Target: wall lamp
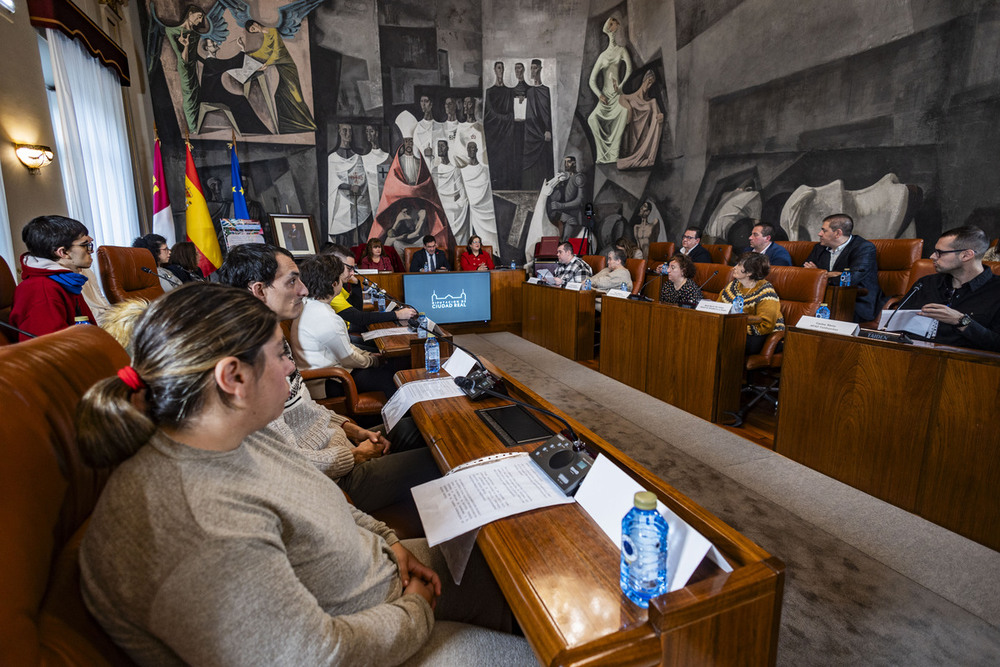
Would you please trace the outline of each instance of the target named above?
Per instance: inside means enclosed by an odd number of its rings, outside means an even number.
[[[15,143],[15,151],[18,158],[31,174],[38,174],[41,168],[51,163],[54,158],[54,154],[50,147],[39,145],[32,145]]]

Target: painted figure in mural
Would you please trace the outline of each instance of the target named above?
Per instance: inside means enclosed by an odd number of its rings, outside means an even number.
[[[581,236],[585,233],[582,217],[584,204],[586,180],[583,174],[577,172],[577,162],[575,156],[565,156],[564,161],[564,171],[559,173],[556,177],[558,181],[548,199],[547,206],[549,219],[553,222],[559,231],[561,241]]]
[[[443,139],[437,141],[437,155],[432,173],[441,203],[456,241],[460,245],[466,244],[470,234],[469,227],[469,203],[459,169],[449,158],[449,143]]]
[[[444,135],[444,139],[451,144],[456,140],[459,127],[459,123],[457,113],[457,102],[456,98],[450,97],[445,99],[445,111],[446,117],[444,122],[440,124],[442,130]]]
[[[427,164],[414,151],[413,132],[417,120],[408,112],[404,110],[397,119],[396,123],[404,137],[403,143],[397,151],[389,171],[369,238],[377,238],[398,248],[398,237],[411,237],[417,233],[434,235],[440,248],[452,247],[453,243],[445,214]],[[388,233],[395,229],[390,239]]]
[[[650,242],[659,238],[661,225],[659,219],[648,220],[652,211],[652,205],[650,201],[646,200],[640,205],[638,213],[640,221],[633,226],[633,232],[636,242],[640,249],[643,256],[648,258],[649,246]]]
[[[520,175],[514,171],[513,135],[514,131],[514,97],[513,90],[504,84],[504,63],[499,61],[494,64],[495,84],[486,90],[484,126],[486,145],[490,155],[490,171],[493,188],[499,190],[515,189],[515,180]]]
[[[221,59],[217,56],[221,45],[213,39],[202,39],[205,50],[205,56],[198,55],[202,67],[199,104],[199,120],[203,119],[205,113],[213,108],[223,107],[228,113],[230,120],[240,134],[269,134],[272,132],[265,125],[244,95],[231,92],[223,82],[223,76],[229,71],[243,66],[245,54],[240,52],[229,58]]]
[[[278,82],[274,92],[274,101],[277,118],[278,134],[284,134],[311,131],[316,130],[316,125],[303,96],[297,67],[277,28],[269,28],[252,19],[245,22],[245,29],[249,34],[263,34],[263,42],[260,47],[248,55],[263,64],[261,71],[265,71],[267,67],[274,66],[278,73]]]
[[[176,26],[164,28],[166,39],[176,58],[176,66],[180,81],[183,113],[189,129],[195,134],[198,130],[200,96],[200,82],[197,70],[197,47],[201,37],[196,28],[203,23],[205,11],[193,4],[185,7],[182,22]]]
[[[438,123],[433,118],[433,103],[430,97],[424,94],[420,98],[421,119],[417,123],[413,133],[414,150],[431,166],[433,162],[437,136],[440,132]]]
[[[658,152],[664,117],[655,100],[649,92],[655,81],[655,73],[648,69],[643,76],[641,85],[635,93],[619,95],[618,103],[626,110],[626,129],[620,157],[616,163],[619,170],[647,168],[653,166]]]
[[[527,114],[525,125],[522,178],[521,183],[522,189],[533,190],[553,175],[551,100],[550,89],[541,82],[542,62],[538,59],[532,59],[530,66],[531,85],[527,91]]]
[[[469,202],[469,225],[471,229],[471,234],[480,236],[484,245],[491,245],[498,253],[500,249],[489,169],[479,161],[477,156],[479,148],[475,142],[470,142],[467,147],[468,164],[461,169],[461,176]]]
[[[360,229],[371,219],[373,208],[369,187],[368,174],[362,157],[352,149],[353,130],[350,124],[342,123],[338,127],[339,144],[337,149],[328,156],[328,232],[331,239],[339,234],[353,233],[352,243],[361,243],[362,237]]]
[[[379,128],[372,124],[366,124],[365,129],[365,141],[369,148],[368,152],[361,157],[365,168],[372,211],[376,210],[381,197],[381,194],[390,164],[389,155],[381,147],[379,140]]]
[[[738,221],[745,219],[759,219],[762,212],[762,201],[760,193],[756,189],[752,179],[746,179],[735,190],[724,193],[712,214],[704,232],[707,236],[720,241],[726,239],[730,228]],[[745,237],[747,233],[741,233],[740,237]]]
[[[595,63],[590,76],[589,83],[590,88],[598,99],[598,104],[588,118],[588,123],[596,145],[595,163],[616,163],[620,154],[621,141],[628,121],[628,114],[626,108],[619,104],[620,85],[630,78],[632,68],[631,61],[625,46],[620,23],[615,17],[611,17],[604,23],[603,32],[609,36],[609,45],[600,55]],[[625,71],[622,76],[622,65]]]
[[[461,167],[467,165],[467,147],[470,142],[475,142],[478,147],[478,161],[489,166],[489,162],[485,146],[485,136],[483,126],[476,114],[477,99],[467,96],[463,101],[463,120],[459,124],[457,134],[453,143],[451,152],[455,157],[455,162]]]
[[[529,87],[524,78],[525,69],[523,63],[517,62],[514,67],[516,83],[512,89],[513,95],[513,136],[511,173],[514,181],[510,187],[515,189],[521,187],[521,173],[523,169],[523,161],[526,119],[527,115],[527,95]]]

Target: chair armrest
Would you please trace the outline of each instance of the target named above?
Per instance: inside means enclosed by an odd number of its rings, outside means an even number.
[[[343,387],[347,405],[349,410],[353,413],[354,408],[358,402],[358,391],[355,382],[349,370],[340,367],[332,366],[322,368],[301,370],[300,373],[304,380],[325,379],[336,379],[340,381]]]

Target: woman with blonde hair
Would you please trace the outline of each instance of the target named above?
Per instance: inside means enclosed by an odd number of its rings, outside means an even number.
[[[78,440],[89,465],[115,468],[94,510],[80,550],[81,584],[86,606],[112,638],[138,664],[399,664],[409,659],[424,664],[449,658],[459,664],[481,664],[485,646],[506,661],[532,655],[523,640],[480,628],[435,624],[435,618],[469,620],[497,628],[509,623],[509,612],[492,579],[467,572],[462,588],[443,584],[436,570],[445,566],[422,539],[400,543],[392,529],[349,505],[342,491],[268,425],[282,416],[291,368],[276,315],[248,290],[200,282],[179,288],[153,302],[135,326],[132,364],[93,386],[82,399],[78,412]],[[474,572],[484,571],[473,559]]]

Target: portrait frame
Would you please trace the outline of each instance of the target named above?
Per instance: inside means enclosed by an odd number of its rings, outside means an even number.
[[[277,245],[287,250],[296,258],[302,258],[317,254],[319,245],[315,226],[312,215],[300,214],[281,214],[277,215],[269,215],[270,230]]]

